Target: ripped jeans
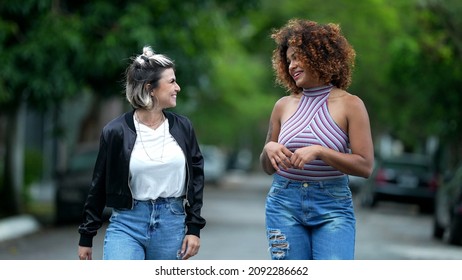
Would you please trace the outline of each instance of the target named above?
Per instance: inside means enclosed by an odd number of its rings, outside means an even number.
[[[273,260],[302,260],[306,259],[325,260],[350,260],[354,259],[356,221],[353,207],[352,194],[348,186],[348,176],[324,181],[293,181],[274,173],[273,183],[266,199],[266,227],[270,253]]]

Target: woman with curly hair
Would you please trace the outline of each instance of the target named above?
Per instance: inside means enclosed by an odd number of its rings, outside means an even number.
[[[303,19],[292,19],[283,27],[273,32],[272,36],[277,46],[273,52],[272,61],[277,83],[285,88],[290,93],[277,101],[272,112],[266,142],[260,157],[262,168],[268,174],[273,176],[273,182],[266,200],[266,224],[269,249],[272,259],[354,259],[356,221],[354,212],[351,192],[349,188],[348,174],[364,177],[369,177],[372,171],[374,158],[373,145],[368,114],[362,99],[345,91],[351,82],[351,76],[354,65],[355,51],[342,34],[338,24],[323,24]]]

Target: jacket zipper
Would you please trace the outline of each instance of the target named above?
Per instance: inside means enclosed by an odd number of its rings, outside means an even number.
[[[129,209],[133,210],[134,206],[134,197],[132,189],[130,182],[130,169],[131,155],[133,152],[134,147],[136,140],[136,138],[137,136],[135,132],[135,141],[132,146],[130,154],[128,158],[128,173],[127,180],[128,180],[127,184],[130,191],[132,203],[131,204],[131,208]]]
[[[190,204],[188,198],[189,191],[190,177],[190,171],[188,161],[186,156],[185,154],[186,169],[187,173],[186,171],[187,177],[186,184],[185,197],[183,202],[184,206],[186,206],[190,207]]]

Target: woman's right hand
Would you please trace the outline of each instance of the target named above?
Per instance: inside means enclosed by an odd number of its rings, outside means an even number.
[[[274,170],[279,171],[280,168],[285,169],[291,168],[292,166],[290,159],[292,155],[292,152],[283,145],[277,142],[271,141],[265,145],[264,150],[264,151]]]
[[[80,260],[92,260],[92,249],[91,247],[87,247],[79,246],[78,251],[78,255]]]

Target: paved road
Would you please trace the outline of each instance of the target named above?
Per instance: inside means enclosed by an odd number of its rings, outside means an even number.
[[[269,259],[269,254],[267,248],[264,217],[266,192],[271,182],[271,177],[263,175],[251,177],[246,180],[244,185],[238,173],[228,177],[224,185],[217,189],[211,189],[214,187],[209,187],[205,193],[205,201],[203,209],[203,214],[206,218],[208,222],[201,235],[201,249],[196,259],[215,259],[219,260],[234,259],[241,260],[245,259],[254,260],[262,260]]]

